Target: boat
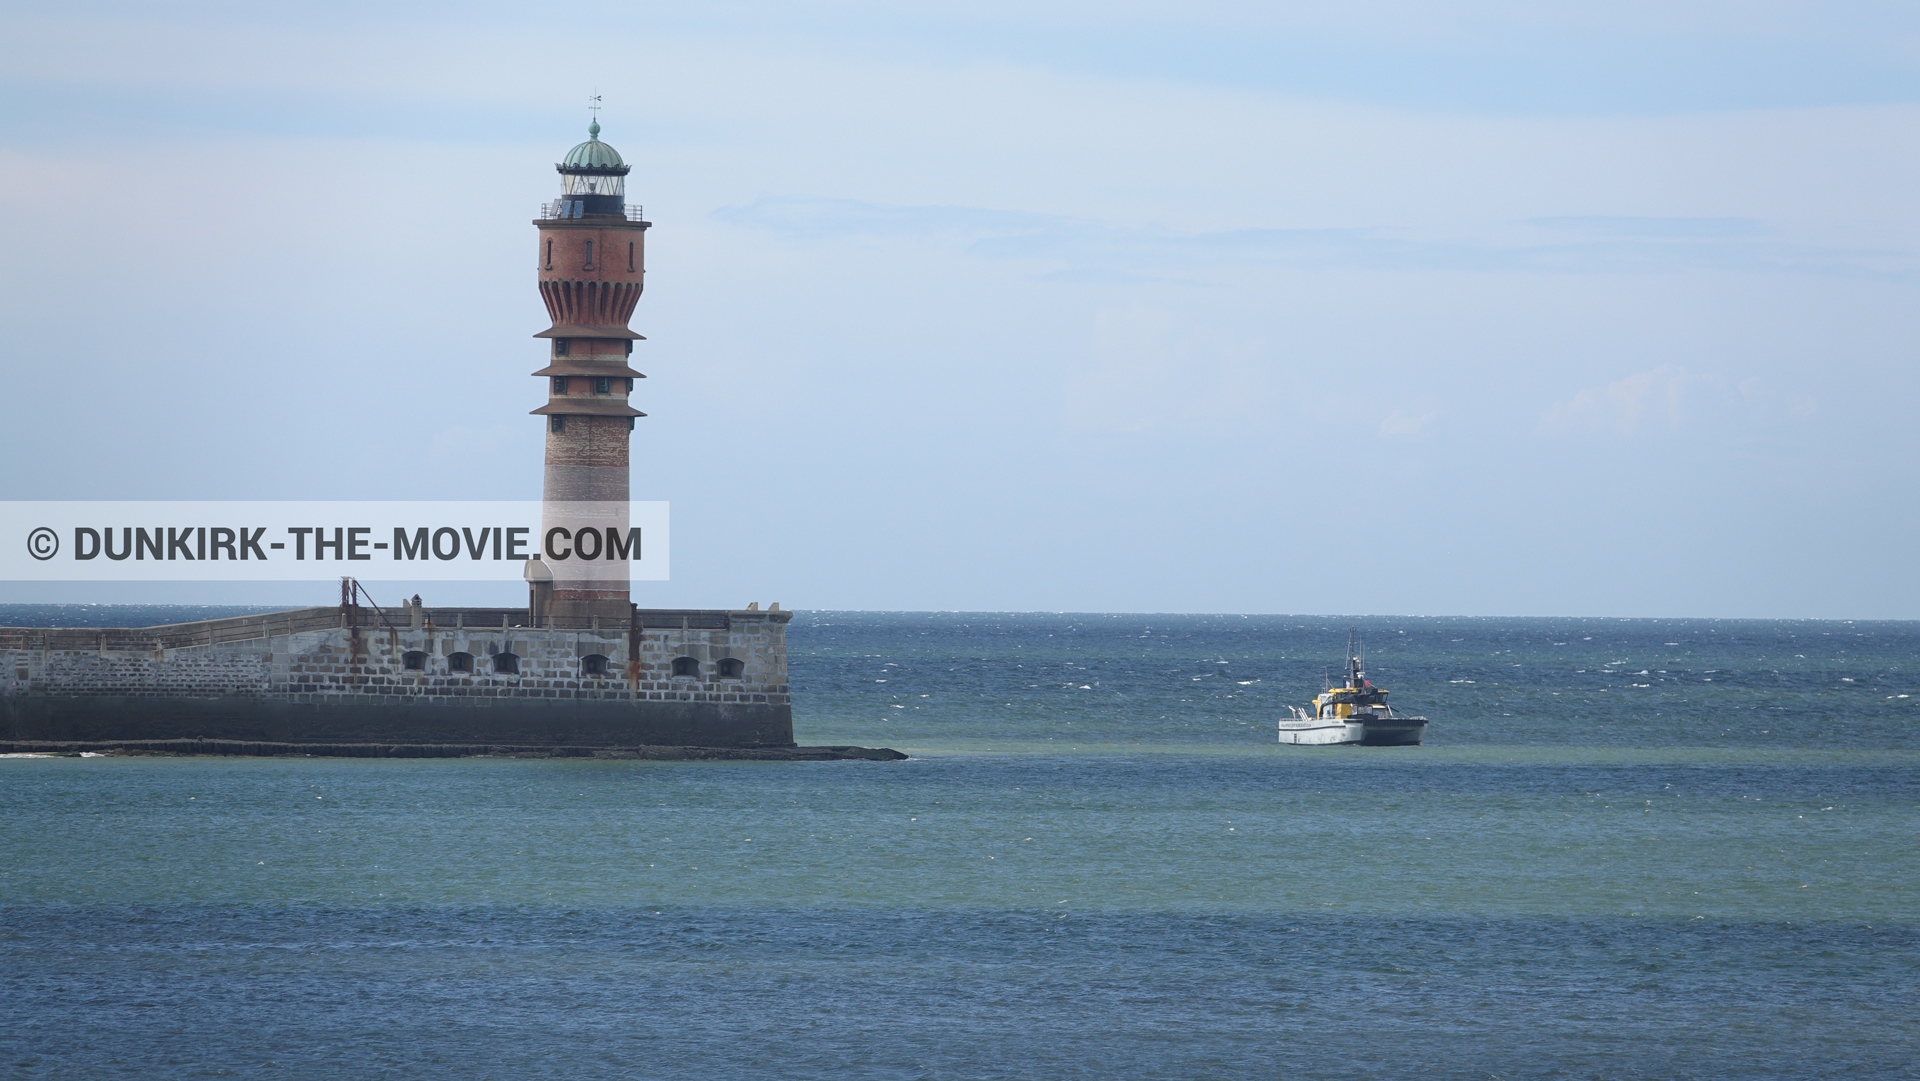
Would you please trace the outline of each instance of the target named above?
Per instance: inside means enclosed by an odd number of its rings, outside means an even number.
[[[1300,745],[1358,744],[1380,746],[1421,744],[1428,719],[1399,713],[1386,702],[1388,692],[1373,685],[1366,677],[1357,634],[1350,630],[1345,675],[1341,686],[1329,685],[1306,709],[1290,706],[1291,716],[1278,720],[1278,741],[1283,744]]]

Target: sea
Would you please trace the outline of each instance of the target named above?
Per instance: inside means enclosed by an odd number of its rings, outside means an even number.
[[[909,1079],[1920,1078],[1920,622],[810,612],[788,630],[798,741],[896,747],[910,760],[809,763],[165,757],[0,759],[0,1076],[11,1078]],[[1361,637],[1369,674],[1399,708],[1431,718],[1422,747],[1278,746],[1274,722],[1339,672],[1350,629]],[[5,606],[0,623],[137,624],[233,613],[236,609]]]

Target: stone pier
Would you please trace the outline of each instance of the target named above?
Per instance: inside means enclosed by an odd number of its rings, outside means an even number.
[[[625,621],[591,617],[569,626],[549,618],[535,627],[527,609],[404,607],[395,611],[343,605],[144,628],[0,628],[0,738],[16,741],[213,740],[280,744],[481,745],[593,748],[657,746],[792,747],[793,739],[784,635],[791,613],[774,610],[632,610]]]

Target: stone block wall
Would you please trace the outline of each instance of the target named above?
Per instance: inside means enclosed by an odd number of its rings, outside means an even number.
[[[637,634],[627,627],[530,628],[524,610],[428,609],[375,620],[365,611],[310,610],[138,630],[0,628],[0,702],[12,718],[37,717],[89,699],[137,712],[141,700],[155,704],[220,699],[225,710],[249,699],[279,707],[403,707],[413,716],[422,707],[499,705],[514,717],[526,716],[525,705],[588,708],[599,731],[623,717],[670,718],[675,732],[697,731],[703,725],[764,733],[791,729],[784,612],[641,612]],[[469,672],[451,662],[461,653],[472,659]],[[474,715],[476,732],[494,720]]]
[[[0,651],[6,678],[0,681],[0,695],[15,696],[37,694],[165,697],[265,696],[270,693],[271,657],[263,651],[264,642],[251,649],[200,646],[179,650],[104,651],[19,649]]]
[[[733,619],[728,630],[717,632],[706,628],[648,629],[641,638],[637,691],[646,700],[667,700],[787,704],[789,700],[784,622],[768,619],[769,613],[746,613],[751,619]],[[721,678],[722,662],[730,660],[740,661],[743,671],[738,679]],[[698,675],[674,676],[675,662],[683,658],[694,661]]]

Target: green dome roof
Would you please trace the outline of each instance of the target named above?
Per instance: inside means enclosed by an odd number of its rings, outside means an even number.
[[[600,128],[596,121],[591,124],[588,130],[590,135],[589,141],[581,143],[571,149],[560,164],[562,170],[577,168],[590,169],[603,169],[622,168],[625,164],[619,153],[613,147],[598,140]]]

